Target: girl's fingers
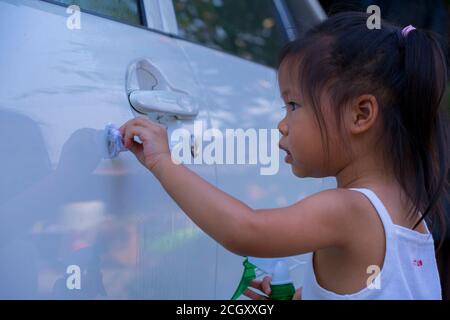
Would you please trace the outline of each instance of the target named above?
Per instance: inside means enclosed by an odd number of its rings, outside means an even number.
[[[141,144],[137,143],[134,143],[130,145],[129,150],[136,155],[140,155],[143,151],[143,146]]]
[[[119,130],[121,133],[125,133],[126,128],[135,121],[135,118],[133,118],[129,120],[124,123],[119,129]]]
[[[260,280],[254,280],[250,282],[250,287],[257,289],[263,292],[268,295],[270,295],[271,291],[270,285],[271,281],[272,280],[270,276],[266,276],[262,281]]]
[[[293,300],[302,300],[302,288],[298,288],[300,289],[297,289],[295,295],[294,294]]]
[[[167,126],[154,122],[147,118],[141,117],[134,118],[128,121],[123,125],[119,128],[119,130],[122,135],[122,136],[126,134],[127,129],[131,126],[135,126],[147,128],[155,130],[162,129],[167,130]]]
[[[272,280],[270,276],[266,276],[263,280],[261,284],[262,290],[266,295],[270,295],[271,293],[271,286],[270,288],[271,280]]]
[[[262,281],[260,280],[252,280],[249,285],[250,287],[260,290],[262,290],[261,283],[262,285]]]
[[[247,291],[244,291],[244,295],[253,300],[268,300],[268,297],[258,294],[253,291],[249,289],[245,290]]]
[[[145,118],[140,116],[132,120],[132,124],[137,126],[146,127],[152,127],[153,125],[151,121],[147,118]]]
[[[134,118],[129,120],[125,123],[119,128],[119,131],[122,135],[123,136],[125,135],[127,130],[129,127],[137,124],[136,120],[138,119],[136,118]]]
[[[270,285],[271,281],[272,280],[270,276],[266,276],[262,281],[260,280],[255,280],[251,281],[249,286],[258,290],[266,294],[266,295],[270,295],[271,291]]]
[[[270,286],[271,281],[272,283],[272,279],[270,276],[266,276],[263,280],[252,280],[250,283],[250,287],[257,289],[263,292],[268,295],[269,295],[271,291]]]
[[[138,136],[142,142],[143,142],[149,139],[148,134],[143,127],[136,126],[132,125],[130,125],[125,128],[125,133],[124,140],[123,142],[125,147],[128,148],[134,143],[134,136]]]

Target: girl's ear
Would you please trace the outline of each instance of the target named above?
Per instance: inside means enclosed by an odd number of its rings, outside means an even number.
[[[360,134],[366,132],[373,127],[378,117],[379,110],[379,106],[376,98],[372,95],[362,95],[354,100],[351,106],[350,112],[350,116],[351,122],[349,127],[352,134]]]

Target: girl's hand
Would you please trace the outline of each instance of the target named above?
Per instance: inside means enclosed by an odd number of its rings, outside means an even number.
[[[270,276],[266,276],[263,280],[254,280],[250,283],[250,287],[258,290],[265,294],[262,295],[257,293],[252,290],[248,289],[244,292],[244,295],[253,300],[267,300],[271,299],[269,298],[271,291],[270,285],[271,281],[272,280]],[[302,288],[298,288],[300,289],[297,289],[295,294],[293,298],[293,300],[301,300],[301,294]]]
[[[160,124],[143,117],[137,117],[137,118],[130,120],[120,127],[119,131],[122,134],[124,146],[135,154],[136,158],[147,168],[151,171],[154,170],[158,162],[171,157],[170,151],[168,143],[167,131],[166,127]],[[141,144],[133,140],[136,135],[143,142]]]

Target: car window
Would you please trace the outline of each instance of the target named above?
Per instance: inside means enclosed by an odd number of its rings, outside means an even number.
[[[227,52],[252,61],[274,67],[277,61],[277,54],[285,41],[285,36],[278,18],[276,7],[273,0],[173,0],[179,31],[179,36],[186,39],[200,44]]]
[[[103,16],[112,18],[123,21],[129,23],[139,25],[144,25],[142,17],[142,13],[141,2],[140,0],[58,0],[56,1],[62,4],[71,5],[78,5],[81,9],[81,11],[85,10],[88,12],[95,13]]]

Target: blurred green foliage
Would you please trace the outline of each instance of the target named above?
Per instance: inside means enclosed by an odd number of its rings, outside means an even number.
[[[58,0],[58,2],[68,5],[77,5],[82,9],[80,11],[87,10],[107,16],[133,24],[139,25],[141,22],[139,10],[138,0]]]
[[[174,4],[181,37],[200,44],[227,52],[252,61],[274,67],[277,63],[277,54],[283,43],[282,38],[283,34],[276,20],[276,9],[272,0],[174,0]]]

